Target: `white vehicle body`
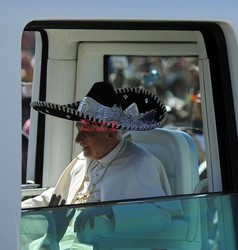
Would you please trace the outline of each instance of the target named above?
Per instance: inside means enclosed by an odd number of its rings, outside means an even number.
[[[238,59],[238,19],[237,14],[238,4],[235,0],[205,1],[160,1],[146,0],[116,1],[52,1],[0,1],[0,18],[1,22],[0,33],[1,67],[0,86],[1,120],[0,127],[1,135],[0,146],[1,164],[0,187],[1,192],[0,221],[0,239],[1,249],[20,249],[21,199],[21,55],[21,39],[23,30],[27,27],[31,30],[45,29],[49,40],[47,69],[49,73],[46,77],[47,100],[53,102],[70,103],[80,99],[87,93],[89,85],[96,81],[103,80],[103,70],[99,71],[98,67],[103,65],[103,54],[110,54],[119,55],[123,54],[140,55],[167,55],[168,50],[174,55],[198,55],[201,69],[200,80],[207,83],[200,86],[205,97],[203,103],[204,127],[209,133],[206,138],[207,148],[207,159],[209,163],[208,176],[211,180],[208,184],[208,192],[237,191],[238,187],[234,180],[237,173],[234,150],[237,152],[237,140],[236,127],[238,123],[238,73],[237,69]],[[225,120],[225,127],[231,126],[231,130],[224,140],[222,150],[227,142],[227,150],[225,158],[233,164],[223,177],[224,171],[220,167],[225,162],[218,147],[219,136],[223,136],[217,122],[214,107],[219,100],[214,101],[206,45],[200,30],[204,23],[205,30],[210,24],[219,27],[224,36],[226,48],[220,48],[227,56],[228,62],[224,70],[229,71],[228,94],[225,89],[217,93],[230,97],[229,103],[221,104],[227,114],[220,114],[220,121],[222,116],[229,116],[231,120]],[[46,118],[45,142],[43,165],[43,186],[53,186],[64,168],[77,153],[81,150],[74,146],[73,139],[76,132],[71,123]],[[42,49],[41,38],[36,46],[36,55],[34,79],[35,88],[32,99],[38,100],[41,74],[36,68],[41,63]],[[35,156],[37,136],[37,113],[32,111],[33,124],[30,135],[30,154],[28,162],[34,165],[36,160]],[[59,168],[49,168],[55,163]],[[68,88],[64,81],[74,87]],[[233,144],[232,153],[227,157]],[[137,46],[131,45],[135,41]],[[80,62],[77,58],[83,58]]]

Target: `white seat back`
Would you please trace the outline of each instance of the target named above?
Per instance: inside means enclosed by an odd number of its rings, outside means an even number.
[[[145,149],[150,152],[158,158],[162,163],[164,167],[168,177],[171,189],[173,195],[178,194],[186,194],[193,193],[195,187],[199,181],[198,166],[198,161],[196,147],[191,136],[186,133],[182,131],[175,130],[169,129],[157,129],[150,131],[137,131],[127,132],[124,136],[124,138],[131,136],[132,141]]]

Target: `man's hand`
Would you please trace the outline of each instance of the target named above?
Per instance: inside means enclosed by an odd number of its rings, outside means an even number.
[[[99,207],[88,208],[83,210],[82,210],[78,217],[76,219],[74,227],[74,231],[78,233],[83,230],[84,230],[87,223],[89,220],[90,228],[93,229],[94,227],[95,221],[95,217],[98,216],[104,216],[108,218],[112,224],[112,227],[114,230],[115,226],[115,220],[113,212],[111,207],[107,206],[101,206]]]
[[[51,215],[48,216],[52,218],[47,218],[49,222],[48,233],[49,234],[53,237],[54,233],[55,231],[57,243],[58,242],[61,240],[65,233],[70,221],[74,215],[75,211],[76,210],[74,210],[69,213],[69,210],[65,208],[66,209],[58,209],[56,208],[52,210]],[[61,200],[61,195],[59,195],[53,194],[49,203],[49,207],[54,206],[58,206],[65,205],[65,199]]]
[[[65,205],[66,201],[67,200],[63,199],[61,201],[61,195],[59,195],[53,194],[50,201],[48,206],[50,207],[53,206]]]

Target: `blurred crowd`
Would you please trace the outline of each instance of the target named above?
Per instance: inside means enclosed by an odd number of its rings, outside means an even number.
[[[153,57],[131,56],[108,56],[108,76],[109,80],[115,88],[128,87],[139,87],[148,90],[152,92],[161,98],[165,104],[169,115],[167,121],[163,126],[171,128],[179,128],[184,130],[192,136],[197,146],[199,164],[205,161],[205,148],[203,134],[200,87],[199,82],[199,76],[198,57]]]
[[[199,87],[199,79],[198,75],[199,71],[198,66],[198,58],[194,57],[153,57],[125,56],[111,56],[108,63],[109,73],[109,80],[115,88],[127,87],[139,87],[150,91],[159,96],[166,105],[169,112],[169,119],[167,122],[178,126],[191,126],[194,120],[196,119],[192,110],[194,108],[192,104],[198,102],[200,98]]]
[[[30,127],[30,105],[32,89],[33,75],[34,64],[35,42],[35,32],[24,31],[22,36],[21,53],[21,77],[22,99],[22,183],[26,183],[26,175],[27,161],[28,139]]]

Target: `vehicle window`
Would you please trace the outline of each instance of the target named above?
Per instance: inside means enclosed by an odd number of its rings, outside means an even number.
[[[201,105],[201,98],[199,79],[199,74],[198,57],[186,56],[167,57],[161,56],[116,56],[110,55],[112,56],[106,56],[105,59],[107,66],[106,78],[112,83],[115,88],[132,87],[138,87],[150,91],[159,96],[166,106],[168,114],[167,122],[163,124],[163,128],[170,128],[182,130],[192,137],[195,144],[196,145],[199,169],[200,180],[206,179],[206,159],[205,154],[206,152],[203,131],[203,123]]]
[[[165,104],[168,112],[168,118],[165,124],[153,131],[149,131],[149,138],[143,137],[143,132],[139,131],[126,132],[123,136],[149,150],[159,158],[165,167],[173,195],[152,200],[144,200],[119,203],[115,202],[108,205],[101,203],[87,204],[53,208],[47,207],[42,209],[23,211],[22,216],[21,241],[22,249],[28,249],[30,245],[38,244],[50,230],[51,236],[43,243],[58,247],[59,239],[56,235],[58,228],[62,228],[65,221],[67,226],[60,244],[60,249],[66,249],[69,242],[76,250],[80,246],[97,249],[154,249],[235,249],[234,245],[232,203],[234,196],[214,194],[205,196],[201,195],[193,197],[193,193],[207,193],[207,173],[206,155],[209,162],[209,148],[205,148],[204,133],[208,142],[210,142],[207,137],[208,131],[203,131],[207,126],[205,114],[211,114],[205,109],[203,118],[201,105],[205,98],[201,93],[208,93],[204,89],[203,79],[199,79],[199,71],[203,72],[205,68],[198,56],[172,56],[144,56],[108,55],[105,50],[95,53],[83,53],[66,60],[62,58],[58,59],[57,49],[51,53],[56,57],[48,58],[47,73],[58,77],[49,77],[46,82],[52,90],[46,92],[49,101],[62,99],[62,103],[67,99],[71,101],[74,97],[78,100],[86,93],[89,85],[94,81],[102,81],[104,72],[104,79],[112,83],[114,88],[135,87],[150,91],[160,97]],[[49,155],[59,159],[56,165],[58,169],[63,159],[68,163],[71,159],[71,151],[75,149],[67,146],[74,140],[70,138],[68,143],[60,145],[68,149],[68,158],[56,151],[50,151]],[[74,227],[80,215],[89,212],[97,216],[95,222],[84,220],[85,227],[78,229]],[[54,127],[65,133],[66,125],[55,126],[59,121],[51,122],[51,117],[46,123],[46,128]],[[65,98],[64,90],[57,93],[50,85],[55,86],[67,86],[67,93],[70,95]],[[52,148],[51,141],[55,142],[54,137],[49,137],[52,129],[47,129],[46,134],[48,148]],[[44,173],[53,168],[50,161],[44,159]],[[105,211],[112,211],[115,219],[115,227],[110,222],[112,216],[101,214]],[[45,176],[47,187],[52,185],[47,185],[54,175],[49,172]],[[94,74],[91,74],[93,68],[84,67],[89,63],[95,67]],[[64,220],[65,215],[69,216],[75,214],[72,220]],[[61,39],[54,39],[51,47],[57,48],[54,43]],[[171,144],[178,145],[178,149],[170,148]],[[182,198],[180,194],[191,194]],[[67,131],[73,132],[70,125]],[[28,174],[25,181],[31,180]],[[50,96],[51,91],[58,94]],[[215,179],[209,178],[210,184]],[[55,138],[60,136],[55,132]],[[58,71],[62,74],[53,74]],[[206,88],[211,83],[206,83]],[[67,164],[62,164],[64,169]],[[28,196],[33,196],[30,191]],[[84,46],[83,42],[78,46]],[[211,96],[211,104],[214,98]],[[40,190],[35,196],[44,190]]]
[[[187,137],[182,134],[181,141],[188,141],[184,147],[180,146],[183,151],[189,145],[191,137],[196,148],[195,159],[198,165],[197,169],[200,181],[205,180],[207,176],[206,167],[206,151],[203,130],[203,118],[201,108],[201,101],[204,105],[199,86],[199,71],[203,72],[203,67],[200,60],[200,70],[198,64],[198,55],[197,44],[194,39],[188,47],[186,42],[182,46],[186,51],[182,53],[175,42],[172,47],[176,49],[176,53],[170,51],[170,46],[164,51],[164,47],[154,41],[151,48],[144,43],[138,44],[141,49],[133,51],[133,42],[115,44],[110,42],[105,43],[97,42],[78,42],[80,31],[72,31],[73,40],[69,48],[66,38],[61,41],[62,48],[58,47],[60,39],[58,39],[65,31],[49,30],[49,50],[44,55],[46,62],[39,66],[45,69],[45,85],[40,87],[43,92],[47,93],[46,101],[65,104],[82,99],[93,82],[105,79],[110,81],[115,88],[126,87],[138,87],[152,92],[160,97],[165,104],[169,115],[167,121],[161,128],[167,133],[167,128],[187,133]],[[66,121],[58,120],[43,115],[45,120],[40,125],[41,129],[45,129],[45,134],[36,138],[35,145],[41,144],[43,149],[39,157],[41,161],[35,159],[36,164],[41,165],[38,172],[40,183],[44,187],[53,187],[69,162],[83,150],[73,142],[77,129],[71,125],[66,125]],[[180,189],[176,186],[185,186],[186,180],[185,176],[179,181],[172,181],[180,168],[171,167],[167,173],[173,190]],[[173,194],[193,193],[198,179],[189,191],[173,192]],[[139,55],[153,55],[157,53],[162,56],[137,56]],[[175,133],[169,132],[176,138],[181,137]],[[129,53],[136,56],[127,56],[120,53]],[[35,96],[34,100],[44,100],[38,96]],[[206,192],[207,188],[203,188],[197,192]],[[39,131],[36,124],[35,135]],[[39,152],[31,147],[31,152]],[[32,180],[28,174],[26,180]],[[33,111],[35,116],[42,116]],[[118,55],[107,55],[111,52]],[[160,54],[157,48],[164,52]],[[57,146],[52,148],[52,142]],[[46,140],[43,146],[42,140]],[[53,128],[55,133],[50,132]],[[209,178],[211,184],[213,179]],[[70,53],[65,53],[68,49]],[[169,56],[164,56],[166,52]],[[90,74],[93,69],[94,74]],[[192,159],[187,158],[187,162]],[[71,134],[72,138],[67,135]]]
[[[163,198],[121,203],[109,205],[101,203],[96,206],[86,205],[63,206],[55,208],[46,208],[34,210],[27,210],[22,212],[21,229],[21,249],[34,249],[33,246],[37,249],[48,249],[49,245],[53,249],[65,249],[151,249],[235,249],[235,242],[233,226],[232,207],[232,201],[237,198],[237,194],[228,195],[216,194],[211,194],[205,196],[183,197]],[[71,214],[72,220],[64,220],[65,216]],[[113,216],[110,215],[112,211]]]

